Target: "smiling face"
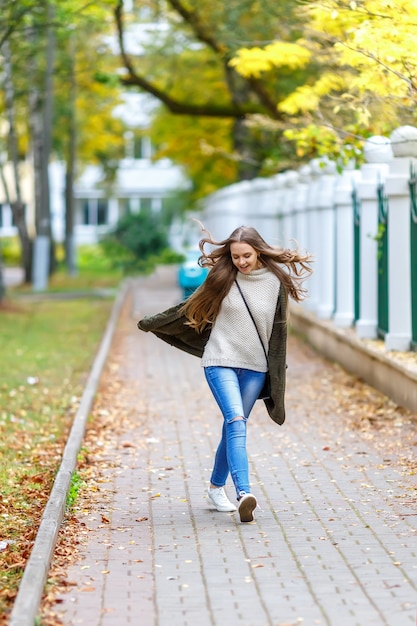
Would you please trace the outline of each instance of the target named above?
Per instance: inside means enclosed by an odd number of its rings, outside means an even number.
[[[257,252],[250,244],[243,242],[233,242],[230,246],[230,252],[233,263],[241,273],[247,274],[261,266],[259,262]]]

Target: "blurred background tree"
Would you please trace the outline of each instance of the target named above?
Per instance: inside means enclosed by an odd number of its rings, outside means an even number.
[[[169,156],[184,166],[193,183],[196,198],[204,196],[208,192],[237,180],[248,179],[261,174],[270,174],[289,167],[296,159],[292,143],[282,138],[288,116],[277,108],[277,103],[284,99],[306,80],[306,76],[314,71],[314,67],[300,66],[295,68],[290,59],[276,73],[270,73],[267,79],[239,74],[230,62],[243,45],[266,44],[280,37],[291,47],[301,35],[302,22],[297,13],[298,1],[292,0],[277,3],[272,0],[231,0],[227,3],[217,0],[169,0],[165,3],[150,1],[133,3],[139,14],[146,4],[151,19],[162,15],[167,27],[153,34],[148,44],[142,46],[140,53],[130,55],[125,41],[134,39],[135,9],[131,15],[124,15],[122,0],[118,4],[115,13],[125,72],[120,78],[124,85],[146,91],[158,99],[163,105],[154,120],[151,133],[160,149],[156,155]],[[262,116],[275,123],[268,126],[257,123],[257,119]]]

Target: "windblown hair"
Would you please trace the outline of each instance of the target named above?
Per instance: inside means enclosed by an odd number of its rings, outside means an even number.
[[[255,249],[262,264],[276,275],[285,289],[287,296],[291,297],[296,301],[300,301],[306,296],[306,291],[302,286],[302,282],[312,270],[310,266],[311,258],[309,254],[301,254],[297,249],[292,250],[269,246],[253,227],[241,226],[232,232],[228,238],[216,243],[208,231],[202,227],[207,236],[199,241],[199,246],[202,254],[198,261],[200,266],[209,268],[209,272],[205,281],[188,299],[184,305],[183,310],[188,320],[188,324],[198,332],[202,332],[207,327],[211,326],[216,320],[222,301],[229,291],[236,277],[238,271],[232,260],[230,248],[233,243],[239,242],[247,243]],[[216,247],[209,252],[204,251],[207,244]]]

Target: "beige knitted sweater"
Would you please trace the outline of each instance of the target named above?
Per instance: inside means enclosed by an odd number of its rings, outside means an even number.
[[[202,367],[213,366],[233,367],[248,369],[261,372],[266,372],[268,368],[264,352],[252,320],[247,310],[236,284],[233,284],[228,294],[224,299],[204,351],[201,362]],[[265,267],[246,275],[239,272],[236,278],[243,293],[253,316],[267,352],[273,325],[280,285],[279,279]]]

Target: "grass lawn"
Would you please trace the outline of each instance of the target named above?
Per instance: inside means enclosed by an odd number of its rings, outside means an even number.
[[[61,460],[62,452],[92,363],[108,320],[113,302],[113,298],[99,298],[57,299],[21,297],[27,290],[21,288],[11,293],[5,303],[0,306],[0,581],[0,624],[4,624],[13,602],[26,561],[30,553],[45,505]],[[92,273],[70,279],[58,274],[53,280],[58,291],[90,289],[94,287],[117,287],[120,275],[99,275]]]

